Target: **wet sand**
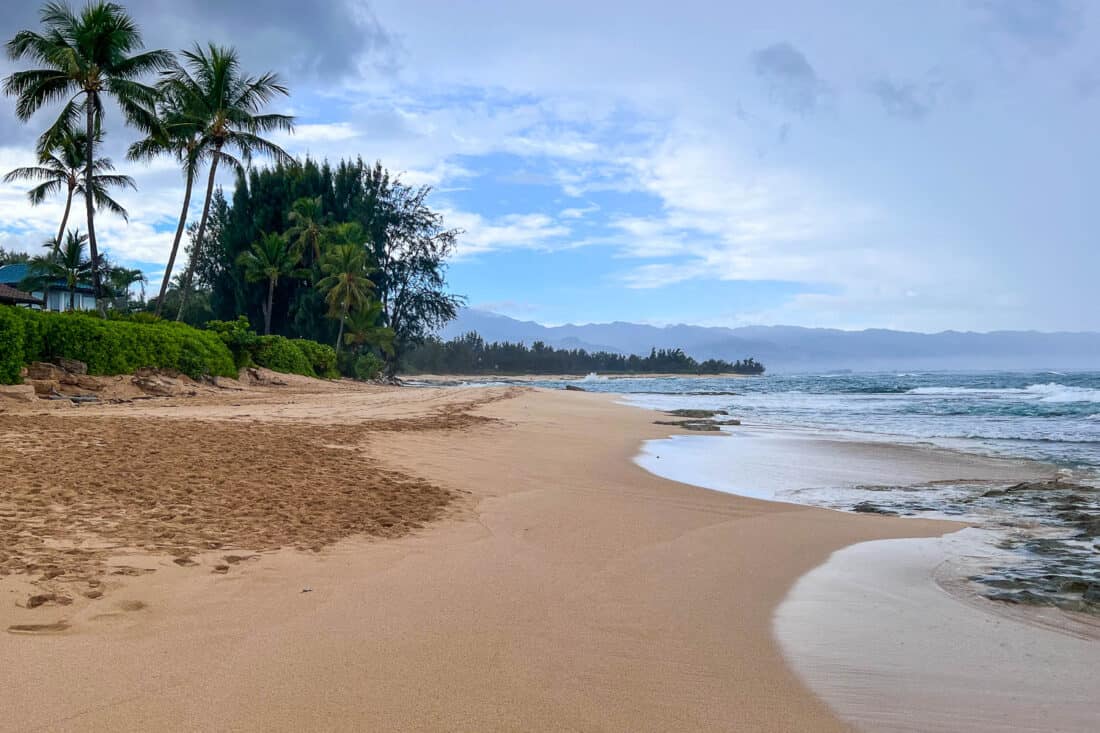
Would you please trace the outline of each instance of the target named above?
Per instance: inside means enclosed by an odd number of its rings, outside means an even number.
[[[49,412],[10,408],[0,415],[0,475],[19,475],[21,490],[2,490],[7,575],[0,584],[0,662],[9,673],[0,691],[1,729],[123,730],[846,730],[849,726],[804,685],[772,636],[772,615],[796,580],[840,548],[865,540],[940,535],[954,524],[852,515],[733,496],[658,478],[632,462],[642,441],[668,435],[649,412],[617,405],[611,396],[521,389],[469,390],[397,389],[297,383],[288,387]],[[45,590],[72,600],[25,607],[32,593]],[[85,560],[69,569],[55,558],[73,550]],[[27,524],[35,513],[51,512],[39,528]],[[21,571],[10,556],[37,558]],[[47,579],[43,560],[64,571]],[[44,491],[49,501],[27,505]]]
[[[1100,623],[1088,616],[1077,616],[1073,625],[1056,609],[1023,608],[983,599],[958,587],[948,594],[943,584],[958,576],[948,565],[958,562],[976,540],[965,531],[942,538],[889,540],[859,544],[836,552],[829,561],[800,579],[777,613],[776,633],[798,672],[842,716],[863,730],[918,733],[960,732],[975,733],[1087,733],[1096,729],[1100,714],[1100,680],[1095,672],[1100,653]]]

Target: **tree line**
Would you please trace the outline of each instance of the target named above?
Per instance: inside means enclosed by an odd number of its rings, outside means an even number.
[[[431,374],[582,374],[586,373],[761,374],[765,371],[764,366],[751,357],[733,362],[711,359],[699,362],[679,349],[652,349],[648,356],[628,355],[603,351],[589,352],[583,349],[556,349],[538,340],[529,347],[525,343],[487,342],[477,333],[469,333],[448,341],[432,337],[426,339],[407,354],[403,365],[407,372]]]
[[[198,43],[177,53],[145,49],[139,28],[122,5],[99,1],[74,10],[63,2],[48,2],[40,11],[40,28],[21,30],[5,45],[10,59],[33,66],[13,72],[3,81],[3,92],[16,99],[16,115],[25,123],[43,108],[57,107],[57,116],[36,141],[37,164],[10,171],[4,181],[26,180],[35,184],[27,195],[32,206],[61,195],[66,205],[56,234],[45,242],[46,253],[29,259],[33,275],[27,287],[64,279],[71,287],[88,282],[104,316],[110,307],[133,308],[120,294],[144,279],[140,272],[113,267],[102,254],[95,224],[97,213],[128,214],[111,195],[114,189],[137,187],[132,178],[115,173],[114,161],[102,156],[109,109],[139,134],[126,153],[131,162],[170,157],[179,167],[183,181],[180,210],[159,292],[147,307],[156,315],[196,323],[245,315],[266,332],[328,342],[351,359],[368,354],[384,358],[392,374],[407,348],[455,316],[462,299],[446,292],[445,263],[459,232],[445,227],[441,216],[426,204],[430,188],[407,186],[380,166],[345,160],[334,167],[296,161],[271,138],[274,133],[293,133],[294,117],[269,111],[270,104],[290,92],[275,73],[246,73],[234,47]],[[215,184],[220,169],[236,171],[237,185],[230,202]],[[82,202],[85,231],[69,228],[74,202]],[[175,272],[181,245],[191,251],[185,270]],[[195,195],[203,197],[198,222],[188,221]],[[252,164],[260,155],[275,161],[271,168],[257,170]]]

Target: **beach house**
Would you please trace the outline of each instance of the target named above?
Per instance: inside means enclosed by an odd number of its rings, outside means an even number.
[[[17,263],[0,266],[0,303],[6,303],[41,308],[52,311],[64,311],[70,309],[70,300],[74,310],[95,310],[96,302],[93,289],[85,283],[78,283],[71,294],[67,283],[63,280],[54,281],[45,287],[44,291],[40,289],[27,293],[20,287],[31,274],[29,266],[23,263]]]

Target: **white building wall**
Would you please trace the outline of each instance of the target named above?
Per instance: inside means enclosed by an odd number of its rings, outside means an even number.
[[[50,289],[46,310],[61,312],[69,309],[69,299],[70,295],[68,291],[55,289]],[[74,303],[75,310],[87,311],[96,310],[96,305],[94,297],[90,295],[78,292],[75,296]],[[31,294],[40,300],[43,296],[42,291],[37,291]]]

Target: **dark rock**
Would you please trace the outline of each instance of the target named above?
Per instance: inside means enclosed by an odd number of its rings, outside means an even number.
[[[1030,590],[1023,590],[1021,591],[1006,591],[987,594],[990,599],[1009,603],[1045,606],[1053,605],[1052,599]]]
[[[1059,591],[1065,593],[1084,593],[1091,587],[1087,581],[1080,579],[1070,579],[1063,582],[1059,587]]]
[[[717,432],[721,430],[720,423],[713,420],[688,420],[666,421],[657,420],[653,424],[678,427],[685,430],[704,432]]]
[[[665,414],[672,416],[686,418],[712,418],[717,414],[727,414],[722,411],[695,409],[678,409],[665,412]]]
[[[68,373],[74,375],[86,375],[88,372],[88,368],[86,363],[73,359],[72,359],[62,357],[57,360],[58,365]]]
[[[897,516],[897,512],[882,508],[868,501],[862,501],[855,505],[852,510],[859,513],[868,513],[891,516]]]
[[[567,385],[563,388],[567,391],[587,392],[588,391],[583,388],[573,385]]]
[[[1092,492],[1097,490],[1092,487],[1056,480],[1050,481],[1045,481],[1023,482],[1016,484],[1005,489],[1006,493],[1042,492],[1072,490],[1076,492]]]

